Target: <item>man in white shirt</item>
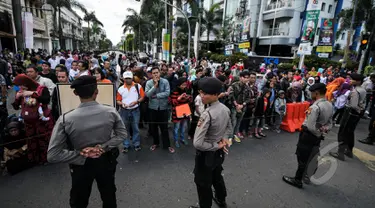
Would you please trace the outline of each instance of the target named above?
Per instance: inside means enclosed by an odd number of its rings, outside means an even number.
[[[53,80],[40,76],[38,73],[38,71],[36,67],[31,65],[26,70],[26,75],[32,79],[34,80],[41,85],[42,85],[48,88],[49,91],[51,96],[52,96],[54,89],[57,86],[51,81]]]
[[[51,65],[51,69],[53,69],[53,71],[60,62],[60,60],[56,58],[56,55],[55,54],[53,55],[52,56],[48,61]]]
[[[78,74],[75,78],[82,76],[87,75],[91,76],[91,73],[88,69],[89,67],[87,62],[82,61],[78,63],[78,68],[79,72]]]

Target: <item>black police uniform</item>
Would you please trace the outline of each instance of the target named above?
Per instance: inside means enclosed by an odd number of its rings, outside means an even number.
[[[375,101],[374,103],[375,95],[375,85],[372,90],[373,90],[372,94],[372,98],[373,100],[371,101],[370,110],[371,119],[369,125],[369,133],[367,137],[367,138],[361,140],[357,140],[360,142],[366,144],[373,145],[375,141]]]

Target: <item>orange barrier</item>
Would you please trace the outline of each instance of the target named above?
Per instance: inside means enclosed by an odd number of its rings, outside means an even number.
[[[287,110],[286,115],[285,115],[280,128],[288,132],[294,133],[293,132],[301,130],[302,125],[306,117],[306,110],[309,108],[310,104],[309,102],[304,102],[302,103],[287,103]]]

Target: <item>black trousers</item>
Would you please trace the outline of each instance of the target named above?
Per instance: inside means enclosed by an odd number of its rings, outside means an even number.
[[[162,139],[163,144],[163,148],[166,149],[170,147],[169,133],[168,130],[168,119],[169,113],[168,115],[168,110],[157,110],[149,109],[150,117],[150,123],[151,131],[153,138],[153,143],[154,145],[158,145],[160,144],[159,135],[159,128],[160,128]]]
[[[245,133],[249,132],[250,125],[253,114],[253,108],[247,108],[243,118],[240,125],[239,132],[245,132]]]
[[[347,150],[348,151],[352,151],[354,146],[354,137],[355,137],[354,133],[357,125],[360,120],[361,116],[356,112],[350,108],[345,108],[342,119],[340,123],[340,127],[339,129],[338,136],[339,150],[338,148],[339,153],[343,153]]]
[[[189,130],[188,135],[192,138],[194,138],[195,131],[197,126],[198,120],[199,122],[199,117],[194,115],[193,114],[192,119]]]
[[[300,133],[299,138],[299,142],[297,146],[296,154],[298,163],[298,168],[295,175],[295,179],[301,181],[304,176],[306,176],[309,178],[313,175],[314,175],[318,167],[318,162],[319,150],[321,139],[313,135],[307,131],[303,129]]]
[[[342,118],[345,110],[345,108],[340,108],[342,109],[337,109],[334,114],[333,117],[333,119],[334,121],[337,116],[337,119],[335,123],[336,124],[340,124]]]
[[[4,142],[5,134],[4,129],[6,126],[6,125],[8,118],[8,114],[7,105],[6,103],[2,103],[4,104],[0,106],[0,160],[3,160],[4,150]]]
[[[70,204],[71,208],[84,208],[88,207],[89,199],[91,192],[93,181],[95,180],[100,193],[103,204],[103,208],[117,208],[116,197],[115,175],[117,162],[116,159],[119,154],[119,150],[117,148],[104,154],[98,159],[94,159],[88,158],[84,165],[70,165],[70,168],[72,180],[72,186],[70,194]]]
[[[195,176],[194,180],[197,187],[198,196],[199,200],[199,204],[200,208],[211,208],[212,204],[213,195],[212,190],[212,185],[215,190],[215,195],[218,200],[224,202],[227,195],[225,184],[222,174],[223,169],[222,165],[224,161],[225,153],[221,150],[214,152],[203,152],[197,150],[195,161],[195,167],[194,172]]]

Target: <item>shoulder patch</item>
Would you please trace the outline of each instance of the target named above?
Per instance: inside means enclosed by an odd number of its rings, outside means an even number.
[[[200,117],[200,118],[197,124],[197,127],[200,127],[205,120],[203,117]]]
[[[304,112],[308,115],[310,115],[312,111],[312,108],[310,107]]]

